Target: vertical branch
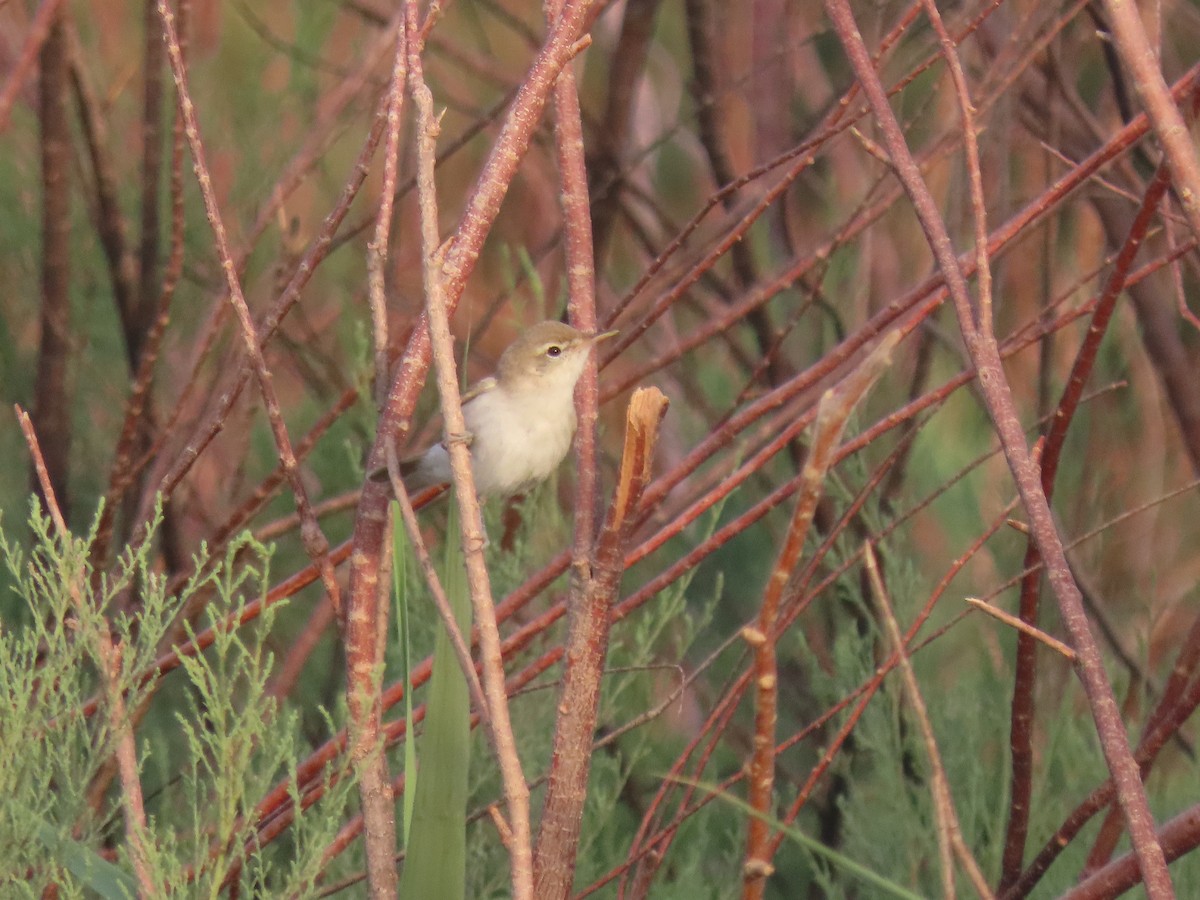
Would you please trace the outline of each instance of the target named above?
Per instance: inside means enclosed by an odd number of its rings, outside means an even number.
[[[376,577],[365,594],[369,606],[353,605],[347,618],[346,637],[351,740],[351,755],[359,770],[360,792],[368,868],[368,884],[373,896],[388,898],[396,896],[397,878],[393,856],[396,845],[395,805],[380,727],[382,709],[379,697],[383,642],[386,638],[388,607],[383,599],[384,583]],[[367,248],[368,298],[371,313],[375,368],[375,403],[383,403],[389,373],[388,326],[385,284],[398,159],[407,59],[407,35],[403,26],[397,30],[392,73],[386,103],[383,180],[374,235]],[[380,522],[386,535],[386,514]],[[363,617],[367,609],[371,609],[374,615]]]
[[[686,0],[687,37],[692,57],[693,92],[696,102],[697,134],[716,186],[735,184],[738,179],[727,134],[729,117],[719,98],[726,96],[726,86],[721,83],[721,50],[719,38],[719,4],[709,0]],[[763,370],[771,384],[782,380],[784,373],[780,370],[777,357],[769,351],[775,342],[770,320],[760,308],[749,312],[745,317],[765,358]],[[757,282],[756,264],[748,242],[736,241],[727,248],[738,290],[744,291]],[[738,200],[733,193],[721,192],[721,204],[728,214],[738,209]],[[756,17],[762,14],[761,8],[755,10]]]
[[[1177,195],[1195,239],[1200,240],[1200,162],[1197,158],[1197,148],[1191,139],[1189,130],[1165,83],[1157,55],[1145,31],[1137,5],[1123,0],[1104,0],[1103,6],[1108,15],[1114,41],[1123,62],[1132,74],[1135,87],[1161,145],[1176,188]]]
[[[126,224],[120,207],[118,171],[107,147],[107,128],[102,111],[104,105],[88,80],[84,55],[79,44],[78,36],[73,29],[68,35],[69,60],[72,89],[82,134],[91,164],[94,180],[96,233],[108,263],[112,291],[126,344],[126,353],[131,373],[137,369],[136,347],[138,330],[132,317],[136,278],[133,258],[128,251]]]
[[[380,537],[374,564],[360,565],[358,556],[352,561],[349,597],[343,614],[347,677],[349,756],[358,778],[367,866],[367,884],[372,897],[387,899],[396,897],[398,885],[394,857],[397,844],[394,794],[388,769],[381,726],[382,705],[380,695],[382,660],[381,643],[387,632],[388,604],[382,601],[382,583],[379,575],[383,567],[388,518],[382,491],[377,503],[367,504],[371,489],[369,481],[360,505],[352,546],[361,547],[362,527],[369,522],[369,533]],[[369,286],[378,362],[381,330],[386,331],[386,311],[383,294],[384,259],[368,248]],[[393,74],[383,124],[391,140],[393,123],[398,130],[400,108],[397,96],[396,69],[408,55],[404,27],[397,29]],[[385,188],[381,203],[379,228],[389,228],[392,191]],[[364,168],[369,159],[365,154],[359,159]],[[386,359],[386,337],[381,348]],[[394,148],[388,148],[389,160],[394,154]]]
[[[598,584],[600,560],[592,555],[598,490],[596,466],[597,364],[591,354],[575,390],[578,424],[575,436],[576,464],[573,563],[561,699],[558,708],[547,789],[534,859],[535,893],[538,898],[567,897],[573,882],[579,827],[587,789],[588,766],[608,634],[608,613],[620,576],[620,567],[614,574],[611,593]],[[587,334],[597,331],[594,253],[591,208],[586,171],[581,110],[574,71],[569,63],[559,76],[554,91],[554,135],[564,228],[569,321]],[[543,8],[549,31],[562,13],[563,0],[547,0]]]
[[[373,237],[367,248],[368,296],[372,319],[375,354],[375,402],[382,403],[385,398],[389,374],[389,347],[386,293],[386,272],[396,187],[400,136],[407,70],[407,59],[404,40],[397,39],[396,49],[386,109],[386,128],[383,175],[378,213]]]
[[[488,716],[507,806],[508,849],[511,861],[513,897],[517,900],[532,900],[534,895],[529,794],[511,725],[499,633],[489,579],[483,552],[486,539],[471,467],[467,428],[462,410],[450,328],[445,279],[443,275],[435,177],[436,141],[441,122],[434,114],[432,94],[424,81],[416,2],[408,0],[406,20],[409,85],[416,112],[418,189],[423,253],[423,277],[430,336],[456,500],[459,507],[461,533],[468,585],[478,630],[483,687],[488,707]]]
[[[150,390],[162,340],[170,320],[170,309],[183,268],[184,216],[183,175],[185,136],[181,117],[177,114],[172,117],[172,133],[169,184],[171,217],[169,253],[156,303],[154,320],[140,346],[135,377],[125,410],[110,469],[109,483],[89,554],[94,571],[104,571],[117,511],[139,471],[134,462],[135,453],[139,448],[139,429],[148,406]],[[177,16],[179,45],[182,58],[186,61],[188,53],[188,19],[191,0],[179,0]],[[155,35],[161,45],[161,36]]]
[[[1040,459],[1042,487],[1048,502],[1053,496],[1057,471],[1067,434],[1126,279],[1169,183],[1167,169],[1162,165],[1146,191],[1141,206],[1093,313],[1091,321],[1050,424]],[[1003,892],[1019,878],[1025,850],[1032,797],[1034,691],[1037,671],[1036,642],[1029,634],[1018,633],[1011,719],[1011,753],[1012,787],[1008,822],[999,887]],[[1037,625],[1040,602],[1040,559],[1035,541],[1030,539],[1024,559],[1019,604],[1020,619],[1028,625]]]
[[[145,331],[151,327],[151,317],[161,293],[158,276],[159,272],[160,238],[159,207],[162,160],[163,83],[164,43],[158,29],[155,0],[145,0],[145,30],[143,104],[141,127],[142,158],[141,233],[139,247],[138,286],[135,310],[131,310],[134,336],[139,345],[130,349],[134,366],[140,361],[141,344]],[[181,38],[185,30],[181,22]]]
[[[610,628],[610,607],[617,594],[625,565],[627,541],[637,519],[638,505],[649,478],[659,425],[667,409],[668,399],[654,387],[635,391],[627,412],[625,440],[617,492],[594,552],[594,569],[585,594],[573,594],[547,791],[537,844],[535,894],[538,900],[553,900],[569,896],[573,883],[580,828],[587,792],[588,774],[602,678]]]
[[[780,609],[787,586],[797,566],[821,495],[825,476],[834,461],[839,442],[851,412],[888,364],[901,333],[893,330],[840,384],[824,393],[818,407],[811,446],[800,477],[800,488],[792,519],[767,584],[756,625],[745,627],[742,635],[754,652],[755,722],[752,757],[749,764],[747,801],[755,813],[748,821],[746,851],[743,864],[743,899],[760,900],[764,894],[767,879],[772,873],[769,820],[773,818],[772,797],[774,783],[775,739],[777,719],[778,677],[775,646]]]
[[[977,371],[981,391],[1029,518],[1029,522],[1077,656],[1077,670],[1087,695],[1108,767],[1114,779],[1150,897],[1172,897],[1171,881],[1161,849],[1156,840],[1154,822],[1097,643],[1092,635],[1079,589],[1072,576],[1035,463],[1030,454],[989,322],[975,323],[967,284],[945,224],[906,143],[847,0],[825,0],[826,8],[873,111],[895,170],[909,195],[948,288],[972,363]]]
[[[594,230],[594,259],[602,265],[612,236],[622,202],[623,184],[627,174],[624,170],[633,119],[632,115],[638,86],[642,84],[654,32],[654,22],[662,0],[627,0],[623,7],[620,36],[611,58],[606,109],[599,127],[594,129],[595,145],[591,150],[592,167],[589,182],[594,186],[591,225]]]
[[[42,293],[40,315],[41,335],[37,361],[33,405],[33,424],[48,448],[46,463],[49,486],[62,505],[69,508],[67,488],[72,431],[68,376],[70,352],[70,221],[69,172],[71,164],[69,123],[67,118],[68,50],[64,12],[55,13],[40,52],[39,105],[42,176]],[[41,479],[32,479],[33,489],[45,501],[50,501]]]
[[[584,153],[584,139],[577,85],[573,69],[568,65],[563,68],[554,88],[554,126],[556,154],[564,228],[569,318],[573,326],[586,333],[597,332],[596,290],[591,210]],[[587,591],[590,578],[588,556],[595,529],[595,509],[597,492],[595,430],[598,413],[596,356],[590,353],[575,393],[578,421],[575,437],[576,467],[574,569],[575,577],[574,590],[580,595]],[[547,23],[550,28],[562,13],[563,0],[548,0],[544,5]]]

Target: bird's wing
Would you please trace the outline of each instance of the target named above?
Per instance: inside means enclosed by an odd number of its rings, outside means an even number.
[[[461,402],[464,406],[481,395],[496,388],[498,384],[497,380],[493,375],[482,379],[471,386],[461,395]],[[428,449],[411,455],[400,461],[401,475],[408,476],[415,472]],[[377,481],[386,481],[389,477],[385,466],[380,466],[368,473],[369,479]],[[438,441],[440,445],[444,448],[444,441]]]
[[[489,376],[472,385],[461,397],[461,401],[463,406],[482,394],[492,390],[497,387],[497,379],[493,376]]]

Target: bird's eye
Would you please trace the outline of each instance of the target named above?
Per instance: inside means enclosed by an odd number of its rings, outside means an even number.
[[[546,353],[549,357],[555,358],[561,355],[562,351],[561,347],[556,345],[552,345],[547,348]]]

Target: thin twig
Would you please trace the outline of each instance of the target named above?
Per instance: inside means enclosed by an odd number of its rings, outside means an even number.
[[[433,598],[435,606],[449,637],[461,669],[469,687],[479,715],[486,725],[488,718],[488,704],[466,641],[459,627],[421,532],[412,501],[399,474],[399,463],[394,446],[389,445],[388,473],[390,482],[401,512],[402,519],[409,541]]]
[[[1070,647],[1045,632],[1010,614],[978,598],[966,597],[965,602],[1017,630],[1046,645],[1061,655],[1069,661],[1074,662],[1076,654]]]
[[[980,897],[993,898],[993,894],[964,840],[933,729],[906,647],[880,574],[873,547],[869,542],[864,544],[864,563],[875,598],[897,657],[909,700],[923,736],[930,765],[935,814],[938,820],[938,836],[940,848],[944,841],[949,846],[942,848],[944,896],[954,897],[954,875],[950,864],[949,853],[952,848]]]
[[[372,333],[375,351],[375,403],[382,403],[389,383],[389,348],[387,307],[385,286],[391,227],[396,187],[401,125],[407,73],[407,58],[404,41],[397,40],[386,110],[387,124],[384,154],[383,180],[374,235],[367,249],[368,285],[368,297],[372,320]]]
[[[508,849],[511,861],[512,889],[515,900],[533,900],[533,868],[529,795],[510,719],[498,625],[484,554],[486,538],[473,475],[452,344],[439,226],[435,174],[436,142],[441,124],[434,111],[432,94],[424,80],[420,48],[416,40],[418,18],[415,0],[406,3],[409,87],[416,113],[418,189],[423,255],[422,266],[428,321],[456,500],[458,504],[464,560],[479,639],[481,665],[492,741],[501,775],[511,833]]]

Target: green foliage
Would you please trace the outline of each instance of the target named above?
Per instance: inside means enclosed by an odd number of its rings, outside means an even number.
[[[253,382],[203,445],[195,427],[230,390],[244,340],[228,311],[224,276],[188,154],[184,155],[183,272],[154,370],[143,434],[117,533],[139,528],[134,502],[168,469],[192,465],[169,498],[173,541],[129,549],[99,578],[87,567],[86,538],[63,540],[37,515],[26,527],[27,450],[16,428],[0,428],[0,511],[16,510],[0,543],[0,896],[37,896],[52,881],[62,897],[127,896],[135,891],[119,783],[107,770],[122,730],[111,725],[96,637],[106,629],[123,650],[115,681],[134,725],[149,825],[151,874],[165,896],[213,894],[229,872],[240,896],[302,895],[362,870],[359,842],[321,870],[325,846],[358,807],[340,758],[322,773],[328,792],[273,840],[256,843],[254,813],[265,793],[281,786],[298,806],[314,787],[296,782],[296,762],[344,723],[341,641],[330,623],[286,700],[267,699],[271,654],[309,627],[307,595],[229,635],[155,684],[141,683],[184,607],[202,608],[197,631],[263,594],[269,555],[245,539],[226,552],[223,527],[279,462]],[[654,472],[675,475],[681,458],[772,388],[823,370],[826,375],[752,423],[725,432],[710,458],[679,481],[634,537],[645,541],[799,415],[845,369],[827,354],[846,339],[876,341],[884,309],[913,329],[860,421],[865,426],[971,367],[949,303],[917,323],[906,310],[935,270],[909,201],[880,155],[878,124],[837,99],[854,77],[829,23],[777,3],[749,30],[721,3],[696,18],[675,2],[649,22],[644,66],[629,59],[637,3],[611,11],[577,62],[596,238],[598,308],[627,333],[649,327],[600,378],[605,388],[637,371],[672,395]],[[312,501],[344,501],[319,522],[332,545],[349,534],[364,452],[376,430],[375,357],[363,272],[381,192],[382,146],[336,233],[324,231],[376,117],[393,58],[376,13],[388,5],[292,2],[196,6],[186,70],[213,188],[251,313],[263,322],[310,245],[330,249],[264,349],[294,443],[352,386],[362,395],[300,460]],[[59,489],[71,527],[83,531],[109,477],[133,376],[115,274],[162,275],[170,251],[168,165],[152,183],[141,141],[171,142],[170,115],[155,123],[143,111],[145,25],[133,4],[72,5],[72,69],[88,96],[69,97],[72,165],[66,218],[47,222],[35,72],[21,80],[0,162],[1,383],[10,402],[70,412],[70,469]],[[1096,135],[1080,111],[1116,108],[1115,70],[1085,11],[1048,5],[1027,27],[1061,26],[1051,68],[1027,52],[992,57],[984,41],[962,45],[981,145],[987,217],[994,232],[1023,206],[1039,213],[992,262],[998,338],[1083,307],[1126,231],[1096,215],[1104,191],[1041,192],[1095,148],[1074,136],[1112,139],[1118,116]],[[748,666],[740,630],[755,614],[793,504],[787,501],[730,540],[613,629],[596,740],[621,732],[594,752],[577,869],[579,887],[620,867],[663,776]],[[976,385],[938,399],[896,476],[814,563],[825,529],[896,441],[892,431],[832,473],[802,561],[820,581],[885,529],[897,529],[878,549],[902,627],[955,559],[1014,493],[1006,462],[997,454],[908,521],[893,512],[952,481],[997,439]],[[1181,400],[1162,386],[1195,370],[1195,338],[1178,310],[1179,348],[1151,303],[1121,301],[1088,385],[1122,379],[1124,388],[1082,408],[1067,440],[1053,504],[1065,535],[1077,534],[1193,476]],[[818,783],[795,827],[855,862],[922,894],[939,894],[927,754],[892,674]],[[1012,634],[977,615],[939,635],[913,657],[968,843],[994,881],[1008,810]],[[431,20],[425,71],[441,114],[438,180],[441,233],[450,240],[502,121],[495,103],[523,80],[545,26],[538,6],[445,3]],[[1109,532],[1071,560],[1138,659],[1138,686],[1117,685],[1130,736],[1177,656],[1195,600],[1195,517],[1167,508]],[[483,374],[470,338],[487,339],[560,311],[567,292],[555,159],[543,124],[480,255],[454,321],[464,378]],[[898,21],[893,5],[858,3],[855,11],[960,254],[973,246],[959,107],[927,18],[916,16],[887,51],[878,42]],[[862,686],[888,651],[855,565],[809,603],[779,641],[779,740],[789,740]],[[1051,657],[1039,673],[1030,854],[1105,772],[1086,704],[1066,665]],[[730,896],[740,882],[746,815],[724,801],[676,811],[677,784],[657,822],[682,821],[649,891],[656,899]],[[551,483],[525,501],[519,533],[502,543],[501,503],[490,505],[488,565],[498,601],[570,543],[566,496]],[[422,305],[410,119],[405,111],[385,288],[392,351]],[[465,894],[506,897],[509,861],[484,810],[502,795],[484,735],[471,732]],[[679,561],[709,534],[799,474],[800,440],[762,466],[704,525],[693,524],[625,573],[622,597]],[[1022,424],[1030,428],[1061,389],[1088,324],[1079,318],[1004,362]],[[557,669],[512,698],[513,722],[537,817],[556,711]],[[789,839],[779,851],[769,896],[875,896],[828,855]],[[987,594],[1020,566],[1027,538],[1002,528],[943,595],[921,637],[961,617],[961,596]],[[38,349],[46,237],[68,232],[70,316],[60,359]],[[388,643],[384,685],[432,653],[439,627],[411,565],[404,574],[407,637]],[[1169,744],[1147,783],[1159,821],[1195,801],[1195,760]],[[701,778],[715,781],[740,772],[754,734],[746,695],[715,732]],[[795,798],[849,708],[778,756],[776,813]],[[1154,227],[1139,250],[1151,298],[1192,292],[1193,273],[1159,268],[1172,246]],[[1115,192],[1136,199],[1149,173],[1142,142],[1105,170]],[[1164,69],[1182,71],[1195,54],[1195,17],[1176,16],[1163,44]],[[1094,821],[1039,885],[1039,897],[1064,889],[1080,873]],[[161,574],[199,547],[202,534],[222,547],[189,584],[168,590]],[[291,577],[311,562],[296,533],[284,531],[269,571]],[[567,596],[569,575],[561,577],[504,627],[507,635]],[[157,252],[141,274],[142,202],[158,196]],[[506,664],[514,677],[564,638],[560,622]],[[756,167],[790,147],[810,159],[796,183]],[[288,487],[274,486],[254,529],[296,511]],[[1197,893],[1199,853],[1172,865],[1181,897]],[[43,362],[66,364],[62,390],[39,390],[35,376]],[[384,717],[408,719],[435,691],[422,687]],[[118,217],[103,210],[102,174],[112,175]],[[437,403],[430,385],[411,421],[426,422]],[[120,234],[121,264],[113,267],[101,244]],[[735,174],[752,179],[719,199],[713,192]],[[1040,625],[1061,634],[1049,593]],[[390,766],[425,737],[419,723]],[[91,136],[79,114],[91,110],[104,126]],[[177,104],[166,70],[162,112]],[[422,519],[434,533],[446,506]]]
[[[721,588],[700,598],[690,589],[691,576],[683,578],[632,617],[614,624],[599,713],[599,733],[615,730],[658,704],[680,684],[687,651],[711,619]],[[652,787],[655,774],[668,765],[677,740],[653,719],[593,755],[578,858],[577,884],[585,885],[621,861],[638,818],[628,804],[628,789]],[[562,547],[572,525],[555,500],[557,487],[553,480],[529,493],[521,508],[521,520],[508,549],[501,547],[500,535],[504,534],[504,504],[485,505],[485,519],[491,540],[487,553],[494,597],[498,600]],[[510,889],[507,856],[484,809],[502,798],[500,780],[486,736],[477,728],[472,733],[466,856],[466,897],[506,897]],[[548,764],[559,687],[556,680],[512,698],[510,709],[527,780],[535,785]],[[414,661],[428,653],[440,628],[418,571],[408,562],[402,579]],[[715,859],[729,862],[724,874],[737,871],[737,853],[729,854],[731,826],[727,817],[716,823],[686,826],[697,833],[688,844],[711,877]],[[541,655],[546,646],[541,642],[506,666],[510,676]],[[419,766],[427,766],[429,720],[418,729]],[[449,569],[461,566],[461,554],[450,554],[441,574],[450,592]],[[417,701],[442,706],[430,688],[417,695]],[[444,868],[449,866],[443,847],[437,845],[434,860]],[[409,843],[409,860],[432,852]],[[390,648],[389,666],[398,666],[399,646]],[[535,789],[531,800],[535,816],[541,801],[541,792]],[[706,886],[703,876],[689,881],[693,891]],[[636,588],[636,580],[627,576],[622,595]],[[421,768],[417,797],[429,770]],[[714,528],[719,512],[712,515],[704,531]],[[420,840],[422,832],[414,820],[413,836]],[[457,661],[449,655],[449,665],[457,672]],[[457,530],[448,541],[457,547]]]
[[[0,842],[0,894],[18,890],[33,897],[54,883],[62,896],[132,897],[135,892],[120,781],[112,778],[111,761],[124,729],[135,728],[140,777],[145,796],[148,875],[162,896],[216,896],[229,878],[258,894],[312,896],[325,848],[342,822],[352,780],[341,770],[320,804],[297,816],[285,839],[259,846],[254,806],[281,779],[298,802],[296,713],[280,712],[266,689],[272,661],[264,643],[272,615],[265,612],[261,628],[217,631],[213,645],[202,655],[185,657],[172,687],[186,699],[164,715],[154,705],[153,683],[144,679],[181,609],[199,601],[205,606],[201,624],[214,624],[266,591],[270,551],[246,537],[232,543],[221,560],[196,559],[196,574],[175,594],[168,593],[166,579],[151,568],[150,541],[124,551],[112,571],[95,578],[88,561],[89,536],[59,536],[35,505],[30,521],[34,547],[26,554],[0,530],[0,549],[22,608],[0,631]],[[106,687],[98,640],[104,628],[121,652],[112,687]],[[113,724],[110,700],[115,687],[123,696],[126,720]],[[99,701],[92,716],[84,712],[90,698]]]
[[[467,683],[445,627],[438,627],[435,644],[433,669],[427,694],[427,704],[416,769],[406,766],[406,794],[416,786],[411,818],[411,834],[405,831],[406,859],[400,886],[403,897],[437,897],[452,900],[465,896],[466,864],[465,823],[470,764],[470,697]],[[457,500],[451,495],[447,527],[445,562],[441,579],[453,616],[462,635],[471,634],[472,611],[459,535]]]

